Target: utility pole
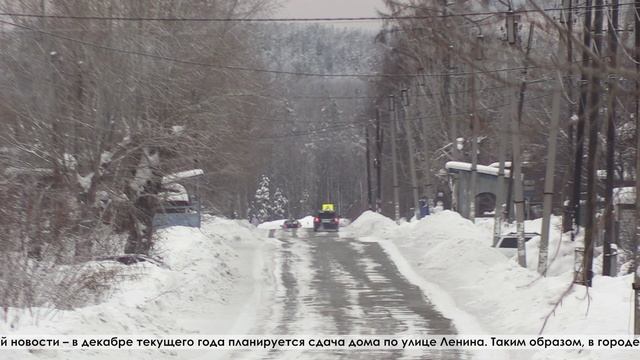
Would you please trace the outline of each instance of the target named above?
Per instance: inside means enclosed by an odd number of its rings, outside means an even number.
[[[525,60],[523,72],[522,71],[523,77],[520,86],[518,103],[517,116],[518,122],[521,123],[522,119],[524,105],[525,93],[526,95],[527,82],[526,77],[528,73],[529,62],[529,58],[531,49],[534,32],[534,24],[531,24],[529,28],[528,40],[527,41],[527,46],[525,50]]]
[[[397,130],[396,128],[397,124],[397,112],[395,100],[395,96],[390,94],[389,99],[389,112],[390,120],[391,140],[392,160],[393,182],[393,191],[394,213],[394,220],[399,221],[400,217],[399,194],[398,174],[397,161],[397,150],[396,146]]]
[[[427,122],[427,114],[426,111],[421,121],[422,127],[424,166],[424,195],[429,203],[429,207],[432,208],[431,203],[434,198],[434,194],[431,173],[431,155],[428,137],[431,132]],[[417,82],[418,91],[426,98],[427,94],[424,88],[425,84],[425,78],[421,68],[417,71],[420,75]]]
[[[373,210],[372,197],[372,192],[371,169],[371,162],[370,149],[369,128],[369,124],[365,125],[366,160],[366,167],[367,189],[367,202],[368,210]]]
[[[478,152],[478,126],[477,105],[476,82],[476,76],[474,71],[471,77],[470,92],[471,90],[471,114],[470,112],[472,135],[471,140],[472,144],[471,149],[472,154],[471,155],[472,162],[471,163],[471,179],[468,190],[469,204],[469,217],[471,221],[475,222],[476,212],[476,204],[477,174]]]
[[[523,78],[520,88],[518,102],[513,98],[512,107],[514,112],[511,123],[513,160],[511,169],[514,189],[514,199],[516,218],[516,226],[518,249],[518,262],[520,266],[526,267],[526,242],[524,232],[524,222],[525,218],[524,213],[525,208],[524,205],[521,152],[521,142],[520,131],[524,98],[526,89],[526,78],[528,61],[534,29],[533,23],[530,27],[528,41],[525,56],[525,68],[523,72]],[[513,45],[517,44],[517,25],[515,13],[510,9],[507,18],[507,38],[509,43]]]
[[[459,160],[459,151],[456,146],[457,136],[457,124],[455,119],[451,117],[451,96],[450,92],[451,82],[451,78],[449,74],[451,69],[451,55],[452,45],[447,41],[444,57],[445,76],[443,82],[443,112],[444,117],[449,124],[449,138],[452,144],[451,157],[455,160]],[[448,28],[448,0],[442,0],[442,9],[443,21],[445,28]]]
[[[502,225],[510,212],[511,199],[513,180],[513,161],[511,161],[510,173],[508,186],[506,186],[506,157],[509,134],[508,130],[510,122],[514,119],[513,103],[505,109],[505,113],[501,116],[499,130],[498,159],[499,164],[497,180],[497,193],[494,214],[493,247],[497,246],[502,234]],[[507,16],[505,28],[507,32],[506,40],[508,44],[514,46],[517,42],[517,27],[515,14],[510,10]],[[514,89],[510,86],[506,86],[506,92],[505,97],[510,103],[516,100],[513,95]],[[508,84],[514,83],[514,79],[510,75],[506,75],[504,81]],[[504,60],[509,63],[508,55],[505,55]]]
[[[383,130],[381,126],[381,122],[380,109],[376,107],[376,157],[374,161],[374,166],[376,169],[376,176],[377,192],[375,209],[377,213],[381,212],[382,198],[382,162],[381,162],[383,150]]]
[[[571,237],[574,241],[578,229],[578,225],[580,217],[580,205],[584,148],[585,115],[588,102],[588,70],[590,62],[591,36],[592,6],[592,0],[585,0],[585,18],[583,26],[583,45],[581,74],[580,85],[580,97],[578,109],[578,122],[576,128],[576,136],[573,181],[573,192],[570,205],[574,226]]]
[[[412,193],[414,209],[414,214],[417,221],[420,217],[419,198],[417,176],[415,162],[415,143],[413,135],[413,129],[408,119],[408,113],[409,99],[407,90],[403,89],[401,92],[401,99],[403,119],[403,124],[405,128],[405,132],[407,139],[408,152],[410,177],[412,189]]]
[[[507,197],[505,193],[505,173],[506,151],[508,134],[507,130],[509,117],[513,114],[510,112],[511,107],[507,107],[508,110],[500,117],[498,152],[498,160],[499,164],[497,180],[497,193],[494,214],[493,246],[495,247],[500,239],[502,232],[502,224],[505,218],[506,206],[505,201]],[[512,90],[509,86],[505,88],[509,95],[505,99],[512,99]],[[509,80],[507,76],[507,83]]]
[[[616,276],[612,272],[612,243],[614,243],[613,214],[614,163],[615,147],[615,129],[617,86],[617,45],[618,47],[617,35],[619,16],[619,0],[612,0],[612,7],[610,12],[611,21],[608,26],[608,41],[609,55],[608,53],[610,71],[609,78],[609,92],[607,110],[607,131],[606,136],[607,140],[606,159],[605,212],[604,218],[605,226],[605,234],[603,248],[603,276]]]
[[[512,170],[515,196],[514,198],[516,218],[516,227],[518,247],[518,264],[523,267],[526,267],[526,246],[524,234],[524,202],[522,184],[521,155],[520,136],[520,124],[517,118],[517,111],[515,95],[514,92],[512,103],[513,117],[511,121],[512,141],[512,147],[513,157]]]
[[[640,335],[640,265],[640,180],[640,176],[639,172],[640,166],[640,119],[639,115],[640,105],[640,100],[638,97],[640,93],[640,0],[635,0],[635,51],[634,55],[636,66],[636,79],[635,83],[636,99],[635,119],[636,123],[636,183],[635,194],[636,226],[634,246],[634,260],[632,268],[634,272],[634,282],[632,287],[634,291],[634,335]]]
[[[602,46],[603,24],[603,0],[595,0],[594,33],[594,52],[598,59],[594,59],[592,63],[591,89],[590,94],[589,129],[588,155],[587,168],[587,186],[586,221],[584,242],[583,273],[583,277],[586,286],[591,287],[593,275],[593,257],[595,240],[597,232],[595,228],[596,202],[596,164],[597,148],[598,144],[600,99],[601,88],[599,72],[602,71]]]

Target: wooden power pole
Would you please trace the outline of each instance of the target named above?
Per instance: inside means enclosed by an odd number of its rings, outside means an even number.
[[[479,125],[478,122],[477,105],[476,82],[476,77],[475,72],[471,76],[470,90],[471,92],[471,107],[470,111],[472,136],[471,137],[471,160],[471,177],[468,191],[469,205],[469,217],[471,221],[475,222],[476,212],[477,173],[478,157],[478,129]]]
[[[415,152],[416,148],[413,133],[413,129],[408,119],[408,114],[409,98],[407,89],[403,89],[401,92],[401,100],[403,120],[402,122],[404,126],[407,139],[408,154],[410,178],[412,190],[412,195],[414,210],[414,214],[417,220],[420,214],[418,186],[415,159]]]
[[[508,125],[508,121],[512,115],[511,107],[507,107],[507,111],[501,115],[500,119],[498,147],[498,160],[499,164],[497,180],[497,191],[496,202],[494,212],[494,221],[493,244],[494,248],[497,245],[502,233],[502,226],[505,216],[507,204],[505,202],[507,197],[505,193],[505,172],[506,150],[508,139],[508,133],[507,129]],[[508,86],[505,88],[509,95],[506,99],[512,99],[512,88]],[[507,82],[510,80],[507,76]]]
[[[457,122],[455,118],[451,116],[451,109],[452,105],[450,87],[451,89],[451,78],[449,75],[451,68],[451,52],[452,46],[447,42],[444,57],[444,65],[445,69],[444,71],[445,75],[443,81],[443,111],[445,120],[449,123],[449,138],[452,144],[451,151],[451,156],[453,160],[459,160],[460,156],[459,151],[456,146],[457,136]],[[448,28],[448,0],[442,0],[442,12],[445,28]]]
[[[397,122],[397,112],[395,100],[395,96],[391,95],[389,97],[389,111],[390,121],[391,141],[392,163],[392,168],[393,192],[394,220],[397,221],[400,219],[399,192],[398,176],[397,155],[397,128],[396,130]]]
[[[370,147],[369,124],[365,125],[365,129],[366,163],[366,169],[367,191],[367,202],[368,210],[373,210],[373,205],[372,200],[373,202],[371,171],[371,162]]]
[[[376,124],[375,122],[376,130],[376,156],[374,162],[374,166],[376,170],[376,186],[377,184],[376,193],[376,201],[375,208],[376,212],[381,212],[382,200],[382,165],[383,143],[383,131],[381,125],[381,120],[380,111],[377,107],[376,112]]]

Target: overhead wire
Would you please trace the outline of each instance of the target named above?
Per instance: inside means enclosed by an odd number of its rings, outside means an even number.
[[[370,122],[370,119],[365,119],[339,125],[324,126],[319,128],[296,131],[286,134],[258,137],[250,137],[249,140],[259,140],[257,141],[282,139],[314,135],[322,135],[348,129],[355,129],[359,125],[365,125]],[[509,106],[512,104],[510,102],[506,102],[478,109],[481,111],[494,110]],[[441,118],[445,117],[441,115],[435,116],[428,116],[424,116],[414,117],[405,119],[406,121],[428,119],[435,119]],[[524,102],[528,102],[545,98],[552,96],[554,94],[547,94],[528,98]],[[463,111],[461,112],[453,113],[449,115],[451,117],[466,116],[470,113],[467,111]]]
[[[227,65],[220,65],[176,58],[133,50],[121,49],[99,44],[54,33],[33,27],[4,20],[0,20],[1,23],[18,28],[35,32],[51,37],[103,50],[129,55],[139,56],[182,64],[215,68],[221,70],[231,70],[264,73],[305,76],[330,77],[441,77],[447,76],[451,77],[522,70],[526,67],[517,67],[453,73],[411,74],[387,74],[373,73],[351,74],[330,74],[264,69]],[[461,13],[445,15],[425,16],[405,16],[346,18],[249,18],[244,19],[234,18],[150,18],[81,16],[14,13],[0,13],[0,15],[18,17],[50,18],[83,20],[147,21],[193,21],[226,22],[234,21],[243,22],[273,22],[296,21],[338,21],[361,20],[388,20],[421,19],[439,17],[466,16],[500,14],[507,13],[504,11],[490,12]],[[354,123],[328,128],[313,129],[303,132],[275,137],[265,137],[264,139],[311,135],[326,131],[331,129],[335,130],[354,126]],[[376,97],[352,97],[329,97],[337,99],[378,98]],[[561,10],[566,8],[547,8],[542,11]],[[536,12],[540,10],[519,10],[518,13],[529,12]],[[433,96],[436,94],[425,94],[425,96]],[[620,4],[620,6],[632,4],[630,3]],[[306,97],[310,98],[327,98],[325,97]]]
[[[164,61],[186,65],[205,67],[221,70],[226,70],[247,72],[310,77],[341,78],[392,78],[415,77],[421,76],[426,77],[462,77],[477,74],[484,74],[525,70],[524,66],[495,69],[486,69],[482,71],[476,71],[421,74],[420,73],[410,74],[361,73],[321,73],[290,71],[230,65],[222,65],[178,58],[138,51],[112,47],[54,33],[26,25],[18,24],[4,20],[0,20],[0,23],[35,32],[54,38],[102,50],[129,55],[145,57],[157,60]]]
[[[257,23],[280,22],[352,22],[375,21],[404,20],[421,20],[439,18],[466,17],[473,16],[486,16],[505,15],[511,12],[507,10],[497,10],[493,11],[485,11],[454,13],[443,14],[439,13],[420,15],[400,15],[378,16],[346,17],[298,17],[264,18],[198,17],[138,17],[116,16],[78,15],[67,15],[43,14],[16,12],[0,12],[0,16],[28,18],[39,18],[69,20],[119,21],[148,21],[171,22],[228,22]],[[583,5],[581,6],[573,6],[572,8],[559,6],[536,9],[525,9],[513,10],[517,13],[554,12],[572,9],[577,10],[588,8]],[[625,6],[634,5],[634,2],[620,3],[619,6]],[[610,4],[603,4],[601,7],[606,8],[613,6]]]

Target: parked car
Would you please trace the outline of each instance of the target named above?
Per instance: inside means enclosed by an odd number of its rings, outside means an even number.
[[[314,228],[313,228],[315,232],[320,231],[338,231],[340,222],[340,219],[336,213],[332,211],[320,211],[314,218]]]
[[[499,248],[500,251],[507,256],[511,257],[517,254],[518,243],[517,242],[517,233],[511,232],[501,237],[496,245],[496,248]],[[540,234],[535,232],[525,232],[525,243],[535,237],[540,236]]]
[[[292,219],[288,219],[287,221],[286,219],[282,226],[285,229],[296,229],[301,227],[302,226],[300,222],[298,220]]]

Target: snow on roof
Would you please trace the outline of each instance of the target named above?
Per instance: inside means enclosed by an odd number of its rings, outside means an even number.
[[[635,192],[635,187],[621,187],[613,189],[613,204],[635,204],[636,199]]]
[[[492,167],[499,168],[499,162],[494,162],[487,166]],[[507,169],[511,167],[511,163],[510,161],[506,161],[505,164],[505,169]]]
[[[471,171],[471,163],[452,161],[450,161],[445,164],[446,169],[450,170],[465,171]],[[477,165],[477,172],[480,173],[489,175],[498,176],[499,169],[495,167],[488,166],[482,165]],[[505,176],[510,176],[510,171],[505,169]]]
[[[199,176],[204,174],[204,171],[201,169],[191,169],[193,170],[189,170],[171,174],[163,177],[162,182],[162,184],[167,184],[194,177]]]
[[[161,197],[166,201],[174,202],[178,202],[182,201],[185,202],[189,202],[189,197],[186,189],[183,185],[176,183],[171,183],[163,185],[163,191]]]

